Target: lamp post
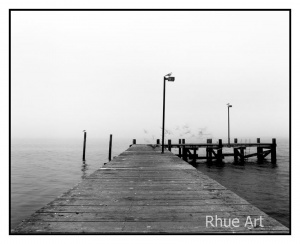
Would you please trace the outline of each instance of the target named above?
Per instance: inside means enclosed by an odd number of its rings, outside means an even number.
[[[229,112],[229,108],[233,106],[228,103],[227,105],[228,109],[228,145],[230,145],[230,121]]]
[[[171,77],[172,73],[172,72],[164,76],[163,81],[164,79],[163,90],[163,113],[162,130],[162,153],[164,153],[164,135],[165,131],[164,127],[165,123],[165,87],[166,81],[173,82],[175,81],[175,77]]]

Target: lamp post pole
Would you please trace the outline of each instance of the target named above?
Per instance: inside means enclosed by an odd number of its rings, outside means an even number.
[[[162,153],[164,153],[164,141],[165,125],[165,94],[166,84],[166,80],[173,82],[174,82],[175,78],[176,77],[171,77],[172,73],[172,72],[164,76],[163,81],[164,85],[163,83],[163,113],[162,130]]]
[[[163,92],[163,114],[162,129],[162,153],[164,153],[164,136],[165,128],[164,130],[165,122],[165,91],[166,77],[164,76]]]
[[[230,146],[230,114],[229,116],[230,112],[229,114],[229,108],[233,106],[228,103],[227,105],[228,107],[228,143]]]

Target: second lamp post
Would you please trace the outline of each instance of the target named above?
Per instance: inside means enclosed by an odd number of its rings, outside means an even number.
[[[229,112],[229,108],[233,106],[228,103],[227,105],[228,107],[228,145],[230,145],[230,121]]]
[[[163,93],[163,113],[162,130],[162,153],[164,153],[164,138],[165,128],[164,130],[165,124],[165,87],[166,81],[173,82],[175,81],[175,77],[171,77],[172,73],[172,72],[164,76]]]

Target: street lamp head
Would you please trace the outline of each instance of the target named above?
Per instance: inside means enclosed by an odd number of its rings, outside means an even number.
[[[175,77],[169,77],[166,79],[170,82],[174,82],[175,81]]]
[[[232,107],[232,104],[231,106],[229,102],[227,105],[228,107]]]
[[[175,81],[175,77],[171,77],[172,73],[171,71],[170,73],[164,76],[164,80],[166,80],[170,82],[174,82]]]

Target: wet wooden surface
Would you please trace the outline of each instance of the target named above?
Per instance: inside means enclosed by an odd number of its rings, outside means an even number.
[[[290,230],[260,210],[188,164],[167,150],[164,155],[160,153],[161,148],[144,145],[133,145],[103,167],[87,177],[76,186],[41,209],[25,220],[12,231],[13,234],[75,234],[80,233],[113,234],[134,233],[138,234],[145,233],[183,233],[187,234],[198,233],[260,233],[264,234],[273,233],[286,234]],[[239,223],[229,226],[229,219],[238,218]],[[206,223],[206,217],[209,220],[219,218],[219,222]],[[262,217],[262,221],[254,224],[254,219]],[[253,227],[249,221],[253,222]]]

